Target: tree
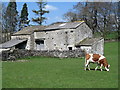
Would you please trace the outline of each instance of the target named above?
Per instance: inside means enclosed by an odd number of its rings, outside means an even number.
[[[28,4],[24,3],[21,13],[20,20],[20,29],[22,29],[24,27],[28,26],[30,21],[28,19],[28,10],[27,5]]]
[[[79,2],[76,6],[75,4],[73,8],[76,10],[78,17],[79,20],[83,20],[87,23],[88,22],[88,18],[87,18],[89,14],[88,4],[89,6],[88,2],[82,3],[84,2]]]
[[[93,30],[93,34],[96,32],[98,27],[97,26],[98,21],[97,20],[98,8],[97,4],[98,5],[100,4],[97,2],[86,2],[82,3],[84,2],[81,2],[77,3],[77,5],[74,5],[73,9],[75,9],[77,13],[79,21],[80,20],[84,20],[87,25]]]
[[[9,40],[10,36],[9,32],[7,28],[7,19],[5,13],[6,15],[6,5],[5,7],[4,3],[2,3],[1,8],[1,19],[0,17],[1,21],[1,29],[0,29],[2,34],[1,37],[2,38],[1,43],[3,43]]]
[[[70,22],[78,21],[77,20],[77,14],[71,11],[68,12],[63,15],[63,17],[64,19]]]
[[[17,25],[18,19],[17,21],[18,14],[16,2],[15,1],[13,2],[9,2],[9,3],[6,10],[5,15],[5,17],[7,21],[6,22],[7,24],[6,29],[9,31],[10,35],[10,36],[16,31]],[[11,38],[12,37],[8,38],[11,39]]]
[[[101,36],[105,37],[107,33],[113,31],[113,30],[117,30],[119,25],[118,24],[119,19],[118,21],[118,19],[117,10],[120,10],[118,9],[117,8],[117,4],[114,2],[79,2],[75,5],[74,5],[72,10],[70,11],[75,11],[71,13],[73,14],[70,13],[69,15],[69,11],[63,15],[66,15],[66,18],[70,18],[71,19],[77,17],[76,19],[79,20],[84,20],[87,25],[93,30],[93,34],[95,34],[97,32],[98,34],[98,31],[101,35]]]
[[[0,1],[0,45],[2,42],[2,3]]]
[[[45,11],[45,6],[48,4],[45,2],[42,1],[44,0],[41,0],[38,2],[37,3],[39,7],[39,10],[33,10],[33,12],[39,17],[35,18],[32,18],[32,21],[38,23],[36,24],[42,25],[42,24],[47,18],[43,16],[45,14],[50,12],[46,10]]]

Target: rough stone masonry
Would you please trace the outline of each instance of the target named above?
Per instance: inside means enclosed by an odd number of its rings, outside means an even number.
[[[70,51],[66,50],[66,51],[52,50],[48,51],[50,50],[39,51],[35,50],[26,50],[22,49],[24,50],[20,49],[15,49],[17,50],[9,51],[11,50],[7,51],[3,51],[1,54],[2,54],[2,59],[3,61],[10,60],[16,60],[18,58],[23,58],[31,56],[39,56],[52,57],[65,58],[72,57],[70,58],[79,57],[83,57],[84,55],[84,51],[80,50],[82,49],[72,50],[68,50]]]

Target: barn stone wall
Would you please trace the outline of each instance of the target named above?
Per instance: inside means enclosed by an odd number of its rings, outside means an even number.
[[[44,41],[44,50],[69,50],[68,46],[69,48],[69,46],[72,47],[72,50],[76,49],[74,45],[84,39],[88,37],[92,37],[92,32],[90,28],[84,23],[83,23],[75,29],[68,29],[52,30],[46,31],[34,32],[34,35],[35,39],[44,39],[42,38],[46,39]]]
[[[84,23],[82,23],[75,31],[75,39],[76,37],[75,42],[78,43],[86,38],[88,38],[89,36],[89,38],[93,37],[92,30]]]
[[[2,56],[2,60],[14,59],[15,57],[15,59],[18,58],[22,58],[30,56],[38,56],[53,57],[63,58],[76,57],[83,57],[84,56],[84,52],[80,49],[76,50],[65,51],[53,50],[49,51],[47,50],[43,51],[29,50],[21,50],[23,49],[20,50],[16,49],[18,50],[8,51],[4,51],[1,53],[0,54]]]
[[[33,32],[30,36],[29,42],[30,50],[34,50],[35,44],[34,34]]]
[[[92,53],[104,55],[104,39],[103,38],[98,41],[94,42],[94,44],[92,45],[86,46],[82,46],[80,47],[83,51],[84,49],[86,53]]]
[[[92,53],[94,53],[104,55],[104,39],[102,39],[98,41],[92,46]]]
[[[12,39],[27,39],[27,43],[26,48],[28,50],[30,50],[31,46],[31,35],[14,35],[16,36],[11,36]],[[32,38],[33,38],[33,37],[32,36]]]

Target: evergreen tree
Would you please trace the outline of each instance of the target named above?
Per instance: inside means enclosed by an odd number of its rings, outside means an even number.
[[[16,31],[17,27],[17,25],[18,19],[17,21],[18,14],[16,2],[15,1],[13,2],[9,2],[8,7],[7,5],[7,9],[5,15],[5,16],[7,20],[6,23],[7,23],[7,27],[6,27],[9,31],[11,37],[11,33],[12,34]]]
[[[7,18],[5,17],[6,9],[7,8],[3,2],[1,6],[2,7],[1,10],[1,23],[2,37],[2,43],[6,42],[7,41],[8,41],[10,36],[9,35],[9,31],[7,29]]]
[[[26,2],[23,6],[21,13],[20,20],[20,28],[21,30],[24,26],[25,27],[29,25],[28,14],[28,10]]]
[[[39,6],[39,10],[33,10],[33,12],[37,15],[39,16],[36,18],[32,18],[32,21],[38,23],[39,25],[43,25],[42,24],[47,18],[43,16],[45,14],[50,12],[46,10],[45,9],[45,5],[47,5],[47,3],[45,2],[42,1],[44,0],[40,0],[40,2],[37,2],[38,6]]]

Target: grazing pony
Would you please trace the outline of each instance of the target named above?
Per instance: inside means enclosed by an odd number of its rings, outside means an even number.
[[[103,55],[97,54],[86,54],[85,57],[85,71],[88,66],[89,71],[90,69],[89,64],[92,63],[98,63],[96,64],[100,65],[100,68],[102,72],[102,66],[104,66],[106,70],[106,71],[110,71],[109,70],[110,65],[108,63],[106,59]],[[97,70],[98,66],[94,69]]]

